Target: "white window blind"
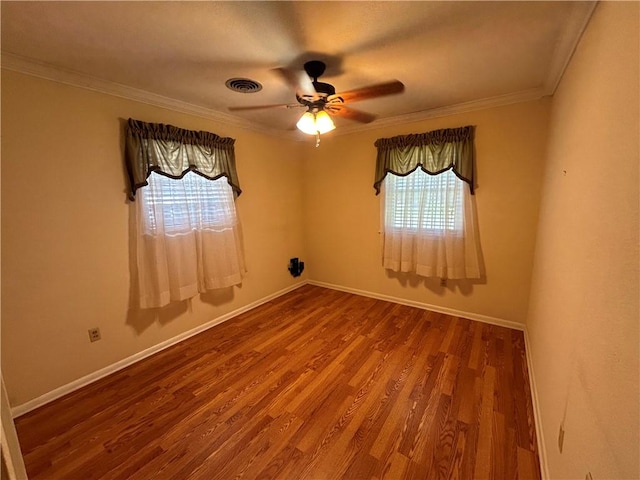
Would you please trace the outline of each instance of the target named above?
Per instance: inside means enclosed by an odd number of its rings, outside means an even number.
[[[148,179],[148,186],[140,190],[140,200],[143,204],[145,214],[143,219],[144,233],[154,235],[161,230],[168,235],[188,232],[194,230],[210,230],[219,231],[233,227],[236,223],[236,216],[233,191],[226,178],[222,177],[214,181],[209,180],[193,172],[189,172],[181,179],[173,179],[153,172]]]
[[[437,175],[430,175],[419,168],[405,177],[392,174],[388,174],[385,179],[385,228],[427,233],[450,232],[460,232],[463,228],[464,204],[461,190],[465,184],[450,170]]]

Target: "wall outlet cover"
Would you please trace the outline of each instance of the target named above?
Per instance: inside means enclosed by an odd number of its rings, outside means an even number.
[[[95,327],[97,328],[92,328],[88,330],[89,334],[90,341],[93,342],[97,341],[101,339],[101,334],[99,328]]]

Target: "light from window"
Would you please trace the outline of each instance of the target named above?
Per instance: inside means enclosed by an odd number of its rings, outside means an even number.
[[[148,186],[140,190],[145,213],[143,221],[144,234],[157,234],[162,227],[164,234],[173,234],[186,233],[193,230],[210,230],[221,231],[232,227],[237,224],[233,192],[225,176],[212,181],[190,171],[181,179],[173,179],[153,172],[148,179]]]
[[[427,233],[462,232],[464,211],[463,194],[464,183],[451,170],[435,175],[430,175],[419,168],[408,175],[403,177],[389,173],[385,178],[385,228]]]

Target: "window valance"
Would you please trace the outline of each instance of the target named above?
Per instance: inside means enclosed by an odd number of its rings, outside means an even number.
[[[219,136],[210,132],[185,130],[171,125],[150,123],[129,119],[127,124],[125,158],[131,186],[130,199],[134,200],[137,189],[148,185],[147,179],[152,171],[176,179],[182,178],[187,172],[192,171],[212,181],[225,175],[236,196],[241,193],[236,171],[234,147],[235,139]]]
[[[430,174],[435,175],[451,169],[457,177],[469,184],[470,192],[474,194],[474,147],[473,143],[474,129],[473,125],[452,129],[442,129],[424,133],[407,135],[378,139],[374,145],[378,148],[374,187],[378,195],[380,192],[380,186],[388,172],[404,177],[419,168]]]

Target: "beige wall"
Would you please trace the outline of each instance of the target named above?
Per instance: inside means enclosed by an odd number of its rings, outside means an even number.
[[[638,220],[639,154],[639,3],[604,2],[599,4],[554,98],[550,126],[549,156],[544,181],[528,328],[551,479],[583,479],[590,470],[594,479],[639,479],[639,344]],[[564,451],[561,455],[557,446],[559,425],[565,423]]]
[[[485,110],[358,134],[324,138],[318,150],[312,141],[301,143],[273,138],[175,112],[11,72],[3,72],[2,275],[2,365],[12,406],[18,405],[296,283],[285,268],[289,258],[296,255],[306,261],[307,272],[301,277],[367,291],[522,323],[527,307],[549,100]],[[156,311],[142,312],[129,308],[129,209],[125,194],[126,184],[122,162],[122,122],[130,116],[144,121],[170,123],[189,129],[201,129],[236,138],[236,154],[243,193],[237,203],[243,226],[248,275],[241,287],[212,293]],[[487,277],[486,283],[442,286],[436,281],[403,280],[389,276],[380,265],[379,202],[372,187],[375,153],[373,143],[377,137],[467,125],[476,125],[478,175],[477,206]],[[93,344],[88,341],[87,328],[99,326],[104,339]]]
[[[12,406],[18,405],[211,320],[297,283],[286,269],[290,257],[306,255],[300,219],[302,215],[301,169],[297,143],[288,142],[171,111],[3,70],[2,83],[2,368]],[[240,288],[222,290],[167,307],[159,312],[129,310],[129,209],[125,193],[126,183],[123,166],[123,121],[129,117],[151,122],[169,123],[188,129],[201,129],[236,138],[237,166],[243,193],[236,202],[242,223],[248,275]],[[103,340],[90,344],[87,328],[99,326]]]
[[[308,147],[305,153],[305,185],[304,192],[309,275],[313,280],[510,321],[524,323],[527,310],[541,181],[546,145],[546,130],[549,102],[544,100],[478,111],[372,131],[324,139],[319,149]],[[398,277],[385,271],[381,265],[380,206],[372,186],[376,159],[374,141],[378,138],[469,125],[476,125],[476,152],[478,179],[476,198],[481,243],[487,274],[486,282],[475,284],[449,282],[448,287],[441,287],[438,279],[422,280],[417,277]]]

